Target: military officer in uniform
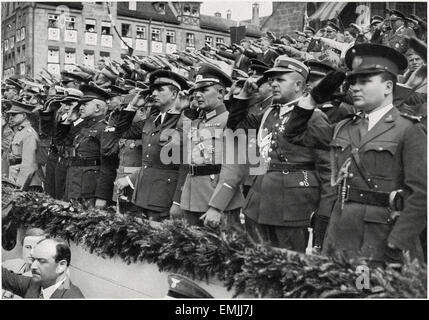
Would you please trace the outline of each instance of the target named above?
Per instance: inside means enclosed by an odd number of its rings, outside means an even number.
[[[79,100],[80,105],[79,112],[80,115],[79,124],[73,123],[71,117],[74,108],[70,108],[68,116],[64,121],[59,123],[58,130],[61,136],[66,137],[70,131],[76,130],[72,145],[72,153],[68,159],[68,166],[67,170],[65,196],[65,200],[76,199],[81,200],[84,205],[89,206],[94,206],[102,208],[106,206],[107,202],[111,200],[113,189],[113,181],[115,174],[116,168],[111,166],[108,158],[101,156],[101,135],[104,130],[106,125],[105,118],[107,107],[106,101],[110,95],[104,90],[93,85],[81,85],[80,90],[85,94]]]
[[[224,136],[224,129],[229,115],[224,103],[226,88],[231,86],[232,82],[231,78],[218,68],[204,63],[197,66],[198,71],[193,89],[194,100],[200,112],[199,117],[186,126],[184,124],[184,136],[188,139],[183,143],[189,148],[186,159],[188,172],[185,177],[180,200],[180,206],[183,211],[185,220],[192,225],[207,225],[216,226],[222,221],[224,227],[228,227],[235,223],[239,224],[239,213],[243,202],[243,198],[240,188],[242,178],[234,168],[237,164],[225,162],[226,150],[232,152],[225,143]]]
[[[311,147],[331,148],[332,184],[338,187],[338,199],[335,203],[324,242],[324,253],[329,253],[334,250],[347,252],[350,256],[370,258],[374,264],[396,261],[403,251],[409,251],[412,258],[417,257],[422,259],[422,252],[418,234],[424,227],[421,221],[426,221],[426,175],[413,173],[417,168],[413,164],[422,156],[407,133],[414,124],[414,120],[408,116],[402,115],[393,104],[393,95],[395,88],[397,75],[407,67],[406,57],[392,48],[374,44],[360,44],[351,48],[346,55],[346,64],[351,71],[347,74],[354,105],[361,112],[340,122],[335,126],[320,122],[317,127],[306,123],[313,113],[316,105],[313,94],[302,99],[299,103],[300,107],[295,109],[286,132],[289,141]],[[405,206],[401,209],[399,192],[394,192],[398,186],[395,182],[397,175],[401,175],[401,187],[408,194]],[[339,86],[344,78],[333,73],[324,80],[334,86]],[[414,161],[406,162],[411,157]]]
[[[13,128],[15,133],[12,140],[8,157],[9,167],[9,178],[24,190],[29,190],[41,192],[42,190],[42,182],[38,172],[38,165],[36,159],[37,144],[39,139],[37,132],[32,127],[28,119],[34,107],[12,99],[10,102],[12,106],[7,112],[9,116],[9,125]]]
[[[320,106],[320,110],[324,112],[328,117],[331,123],[336,123],[345,118],[349,114],[354,114],[355,112],[353,106],[341,101],[343,99],[333,99]],[[307,89],[309,92],[331,71],[335,71],[336,69],[330,65],[324,62],[312,59],[304,62],[309,69],[309,78],[307,84]]]
[[[415,33],[412,29],[405,26],[405,18],[404,14],[397,10],[390,10],[389,15],[390,13],[390,20],[392,29],[385,34],[382,39],[382,44],[391,47],[404,54],[408,48],[406,37],[416,37]]]
[[[23,87],[16,79],[15,79],[10,78],[5,80],[5,85],[3,89],[2,87],[2,95],[4,99],[9,100],[18,100],[19,94]]]
[[[157,222],[170,217],[170,211],[174,207],[173,200],[179,198],[176,188],[178,180],[180,161],[180,145],[177,155],[174,148],[170,148],[181,114],[174,106],[180,90],[185,90],[189,88],[186,79],[176,73],[165,70],[159,70],[150,74],[149,80],[150,88],[151,109],[147,112],[146,119],[142,122],[129,126],[135,116],[137,108],[133,106],[134,102],[121,111],[121,117],[116,127],[116,132],[124,139],[142,139],[142,159],[141,168],[133,173],[116,180],[115,184],[119,191],[129,186],[133,189],[132,203],[141,208],[144,215]]]
[[[247,196],[243,209],[245,216],[246,230],[255,241],[265,243],[272,246],[303,252],[306,247],[311,215],[319,208],[320,217],[327,216],[317,221],[329,220],[330,202],[325,200],[321,201],[322,187],[329,179],[328,155],[324,152],[318,153],[311,149],[293,145],[285,140],[283,131],[292,111],[304,92],[309,71],[307,67],[302,63],[286,56],[279,56],[276,61],[273,68],[264,73],[270,78],[273,92],[273,103],[263,115],[248,114],[248,104],[246,100],[246,85],[239,97],[243,100],[243,106],[231,110],[227,126],[233,129],[240,128],[257,130],[257,141],[260,157],[260,169]],[[326,121],[326,117],[319,109],[314,115],[311,121],[317,124]]]
[[[77,89],[69,88],[64,90],[64,95],[58,95],[48,100],[45,104],[45,108],[40,113],[40,118],[41,126],[50,131],[49,135],[51,139],[45,171],[46,180],[45,187],[45,192],[49,194],[56,199],[63,199],[65,189],[65,185],[68,162],[68,158],[73,156],[73,149],[72,144],[77,128],[73,125],[66,137],[57,137],[57,131],[58,124],[66,119],[70,111],[75,111],[76,121],[77,117],[76,113],[79,106],[79,99],[83,97],[83,92]]]

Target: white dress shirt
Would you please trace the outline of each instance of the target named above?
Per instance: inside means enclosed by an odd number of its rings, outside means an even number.
[[[390,104],[383,107],[376,108],[376,109],[369,113],[368,114],[368,131],[372,129],[379,120],[388,112],[393,108],[393,104]]]
[[[44,289],[42,287],[41,292],[43,296],[43,299],[50,299],[50,298],[55,291],[63,284],[66,279],[66,277],[63,278],[63,279],[53,285],[49,287]]]

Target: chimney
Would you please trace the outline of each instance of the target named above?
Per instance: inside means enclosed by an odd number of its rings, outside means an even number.
[[[231,16],[232,12],[230,9],[228,9],[226,15],[227,13],[227,20],[231,20]]]
[[[220,18],[221,18],[221,13],[219,12],[215,12],[214,15],[215,17]]]
[[[259,26],[259,4],[257,3],[253,3],[252,8],[252,17],[251,24],[254,25]]]

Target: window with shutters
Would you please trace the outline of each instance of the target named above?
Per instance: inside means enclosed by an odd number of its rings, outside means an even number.
[[[76,30],[76,18],[74,17],[66,17],[66,30]]]
[[[166,43],[174,44],[176,40],[175,39],[175,31],[171,30],[167,30],[166,33]]]
[[[136,8],[136,1],[129,1],[129,10],[134,10],[135,12]]]
[[[218,47],[222,44],[224,44],[224,38],[218,37],[216,39],[216,47]]]
[[[157,28],[152,28],[151,37],[152,41],[162,42],[161,41],[161,30]]]
[[[49,15],[48,18],[48,28],[58,28],[58,25],[59,19],[58,15]]]
[[[206,42],[209,46],[213,46],[213,37],[211,36],[205,36],[205,44]]]
[[[111,24],[110,22],[102,21],[101,32],[102,35],[111,35]]]
[[[51,63],[59,63],[59,48],[49,48],[48,51],[48,62]]]
[[[131,37],[131,25],[129,24],[124,24],[124,22],[121,26],[121,33],[122,37]]]
[[[192,33],[186,33],[186,46],[189,47],[195,47],[195,35]]]
[[[136,38],[139,39],[146,39],[146,27],[144,26],[137,26],[136,29]]]
[[[15,38],[13,35],[10,39],[10,47],[12,50],[15,46]]]
[[[76,54],[75,49],[70,48],[65,50],[65,58],[64,63],[67,64],[76,64]]]
[[[97,22],[93,19],[85,19],[85,31],[88,32],[96,32],[96,27],[95,29],[96,23]]]

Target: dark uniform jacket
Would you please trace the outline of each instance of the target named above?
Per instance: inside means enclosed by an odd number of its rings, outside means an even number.
[[[38,299],[41,294],[41,288],[40,284],[33,281],[31,277],[16,274],[2,267],[2,287],[7,290],[12,292],[15,294],[28,299]],[[84,299],[84,296],[79,288],[72,284],[68,277],[60,287],[55,290],[50,299]]]
[[[172,149],[170,149],[172,138],[176,131],[178,122],[181,116],[180,112],[173,110],[168,111],[165,116],[164,120],[161,124],[154,121],[160,118],[160,114],[158,110],[152,110],[146,120],[130,126],[130,124],[135,115],[133,111],[122,110],[120,119],[116,127],[116,131],[125,139],[141,139],[142,143],[142,157],[141,168],[129,176],[134,186],[134,192],[132,198],[132,202],[139,207],[168,215],[169,210],[173,202],[173,198],[181,198],[177,195],[175,197],[179,168],[179,163],[163,163],[161,156],[162,150],[167,151],[167,156],[171,155]],[[180,147],[173,151],[178,152],[180,157]]]
[[[106,122],[103,115],[92,118],[84,120],[75,127],[78,131],[74,137],[73,142],[73,154],[68,160],[67,176],[66,181],[65,199],[69,200],[73,198],[97,198],[109,201],[112,197],[113,187],[112,179],[116,174],[116,167],[112,159],[101,154],[101,136],[106,126]],[[67,138],[70,131],[73,125],[66,125],[59,123],[58,128],[59,132],[58,136]]]
[[[333,200],[321,202],[322,186],[328,184],[330,174],[328,154],[304,147],[291,144],[285,138],[283,131],[288,120],[290,111],[280,116],[280,105],[269,107],[264,114],[258,115],[253,114],[247,115],[247,107],[232,108],[227,127],[233,128],[258,129],[258,143],[262,165],[266,165],[268,172],[261,172],[257,175],[243,207],[243,212],[251,219],[259,224],[279,226],[308,226],[311,214],[320,208],[318,213],[329,216]],[[316,111],[311,120],[315,125],[326,122],[326,116],[320,111]],[[322,197],[327,200],[329,199],[329,189]],[[288,107],[293,108],[293,103]]]
[[[187,153],[187,163],[194,167],[205,167],[213,165],[217,165],[221,166],[220,172],[211,174],[201,175],[193,175],[192,172],[185,172],[189,167],[185,165],[181,169],[181,179],[179,185],[180,186],[184,180],[180,201],[181,209],[199,213],[206,212],[210,206],[222,211],[229,211],[240,208],[244,201],[240,188],[240,186],[243,176],[240,171],[236,170],[237,165],[232,161],[225,162],[227,155],[226,151],[230,152],[228,155],[236,157],[235,151],[238,149],[229,148],[224,139],[224,131],[229,114],[224,104],[221,104],[215,109],[209,112],[202,112],[198,118],[183,126],[184,130],[183,135],[187,138],[183,144],[190,148]]]
[[[408,49],[408,46],[406,37],[416,37],[415,32],[410,28],[403,26],[402,26],[396,30],[390,30],[382,37],[381,44],[391,47],[400,52],[404,54]]]
[[[334,206],[324,243],[324,249],[327,253],[331,249],[347,251],[349,254],[372,258],[376,261],[382,261],[385,253],[388,237],[402,249],[409,248],[412,257],[421,257],[421,249],[416,235],[422,227],[415,227],[426,218],[426,202],[422,198],[426,191],[426,177],[415,163],[424,157],[424,147],[417,148],[406,133],[413,124],[410,119],[401,115],[397,109],[393,106],[366,135],[360,138],[359,128],[360,118],[356,116],[345,119],[336,125],[330,125],[326,122],[315,126],[311,123],[305,124],[314,112],[299,108],[295,109],[286,131],[289,141],[311,147],[331,149],[331,165],[335,168],[333,172],[333,180],[338,179],[338,171],[345,165],[346,161],[350,163],[344,192]],[[405,203],[404,213],[396,223],[386,200],[387,195],[396,188],[394,181],[400,171],[402,185],[412,192]],[[412,158],[409,163],[403,160]]]

